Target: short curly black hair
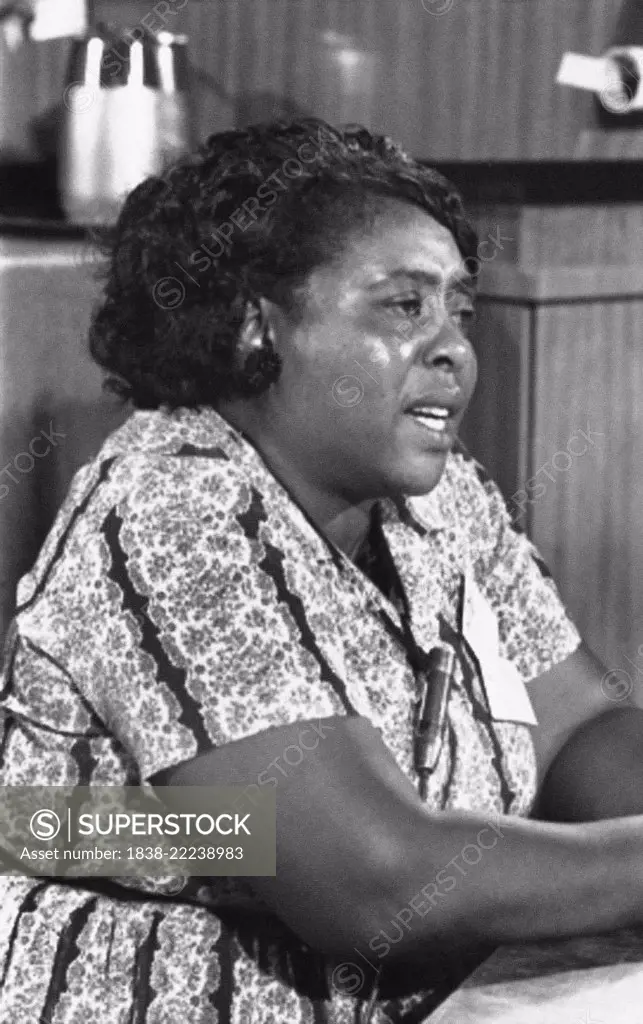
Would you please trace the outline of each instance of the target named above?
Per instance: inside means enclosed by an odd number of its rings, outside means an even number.
[[[398,145],[359,126],[333,127],[316,118],[306,118],[289,123],[275,122],[211,135],[196,153],[171,164],[162,176],[150,176],[128,195],[115,225],[100,235],[99,243],[105,257],[103,294],[91,321],[89,341],[92,357],[108,374],[105,387],[139,408],[215,406],[218,401],[258,393],[270,384],[261,375],[240,369],[235,358],[239,331],[249,305],[263,295],[293,312],[310,271],[336,256],[348,234],[373,216],[373,194],[417,205],[451,232],[464,258],[475,256],[477,237],[465,215],[459,194],[445,178],[406,155]]]

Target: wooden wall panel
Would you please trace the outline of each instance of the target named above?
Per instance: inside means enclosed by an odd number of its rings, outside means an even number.
[[[549,565],[566,604],[583,637],[609,669],[630,674],[637,702],[643,707],[643,631],[643,303],[643,267],[548,267],[529,274],[514,266],[495,264],[485,276],[474,340],[480,363],[479,385],[464,426],[465,442],[501,485],[517,522],[527,530]],[[518,500],[510,500],[520,488]]]
[[[528,474],[530,369],[531,352],[530,311],[520,306],[510,306],[495,302],[479,301],[476,322],[472,338],[478,362],[478,381],[475,393],[462,425],[461,439],[474,456],[479,458],[492,478],[496,481],[509,501]]]
[[[167,23],[167,29],[188,31],[195,66],[221,83],[224,97],[200,84],[198,94],[200,136],[251,119],[301,110],[337,121],[359,120],[395,136],[417,154],[437,160],[457,160],[573,158],[579,131],[596,122],[592,99],[585,93],[555,85],[555,75],[565,49],[598,54],[609,43],[617,20],[619,4],[594,0],[195,0],[189,0],[177,17]],[[14,84],[0,90],[4,128],[0,141],[6,150],[11,132],[23,148],[27,146],[24,122],[60,98],[67,44],[63,41],[35,46],[16,55],[0,54],[7,78]],[[328,32],[344,37],[347,44],[364,53],[369,72],[362,78],[341,72],[329,54]],[[136,25],[154,6],[147,0],[96,0],[97,15]]]
[[[636,661],[638,648],[643,640],[643,442],[643,301],[543,307],[537,321],[535,386],[534,471],[548,464],[553,482],[542,472],[538,479],[547,484],[546,492],[534,505],[533,538],[555,569],[556,578],[580,629],[610,668],[628,669],[628,657]],[[593,443],[565,469],[568,459],[558,456],[559,471],[550,465],[555,453],[567,451],[569,439],[581,430],[591,435]],[[571,448],[580,451],[583,444],[573,441]]]
[[[639,203],[604,202],[591,204],[550,203],[546,205],[521,205],[517,203],[487,204],[484,208],[477,204],[466,203],[468,213],[475,225],[481,239],[501,237],[503,248],[495,251],[494,263],[512,261],[524,268],[560,266],[568,267],[613,265],[619,267],[643,263],[643,206]]]
[[[35,120],[61,99],[69,45],[67,40],[56,40],[39,44],[27,43],[15,52],[10,51],[0,32],[0,160],[19,162],[36,161],[43,153],[34,131]]]
[[[594,205],[531,207],[524,209],[520,234],[520,260],[527,265],[563,265],[568,266],[600,264],[625,265],[643,262],[643,206],[631,202]]]
[[[371,127],[395,135],[415,153],[438,160],[573,158],[578,131],[594,122],[592,102],[586,94],[556,86],[554,77],[565,49],[600,53],[611,37],[619,10],[601,0],[423,0],[308,0],[236,0],[223,6],[223,18],[232,19],[240,9],[245,28],[241,50],[228,50],[219,71],[233,63],[239,70],[244,93],[261,94],[269,80],[271,90],[285,108],[295,105],[332,120],[364,120]],[[356,49],[373,54],[375,77],[371,99],[340,90],[340,76],[322,58],[325,32],[344,34]],[[206,32],[191,33],[193,54],[198,65],[212,72],[219,4],[210,4]],[[199,3],[191,2],[186,26],[199,16]]]

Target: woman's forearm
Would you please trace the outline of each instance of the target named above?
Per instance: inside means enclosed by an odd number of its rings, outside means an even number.
[[[589,933],[643,922],[643,816],[573,825],[461,812],[434,812],[426,807],[371,723],[359,717],[338,716],[316,722],[296,722],[214,749],[173,770],[166,798],[171,810],[202,810],[203,785],[243,785],[265,776],[265,769],[306,730],[321,739],[298,768],[280,780],[277,796],[277,874],[251,879],[258,896],[291,930],[312,947],[344,961],[356,947],[377,963],[388,955],[413,960],[440,950]]]
[[[372,959],[395,958],[414,959],[433,948],[461,949],[487,943],[497,944],[596,933],[643,922],[643,817],[572,826],[541,823],[515,818],[490,819],[485,825],[478,816],[434,815],[426,828],[407,840],[406,860],[373,917],[372,932],[363,950]],[[426,869],[429,862],[441,867]]]

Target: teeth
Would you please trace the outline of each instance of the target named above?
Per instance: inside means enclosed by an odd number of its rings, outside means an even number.
[[[438,415],[421,412],[423,413],[414,412],[412,413],[413,417],[431,429],[440,432],[445,431],[448,417],[448,412],[445,416],[441,411]]]
[[[415,407],[413,411],[414,414],[425,415],[436,418],[445,419],[449,418],[449,411],[442,407]]]

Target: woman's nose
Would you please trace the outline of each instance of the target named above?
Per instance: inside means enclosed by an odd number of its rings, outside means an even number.
[[[457,375],[466,370],[475,360],[473,349],[470,342],[452,321],[445,321],[437,337],[426,344],[423,353],[423,362],[428,366],[445,370]]]

